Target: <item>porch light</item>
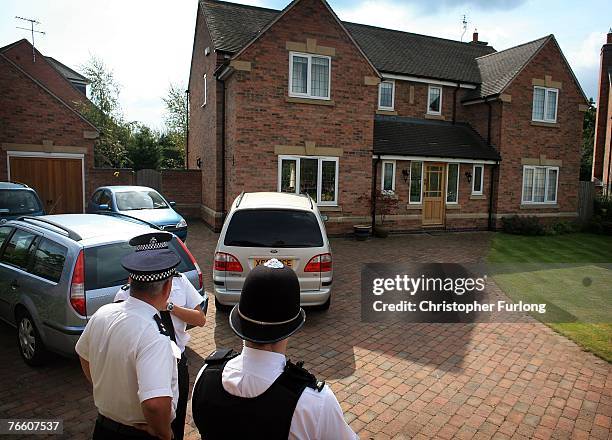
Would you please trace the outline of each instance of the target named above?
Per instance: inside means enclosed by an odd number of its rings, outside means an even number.
[[[409,173],[408,169],[403,169],[402,172],[402,178],[406,184],[409,178]]]
[[[465,177],[466,177],[468,183],[471,183],[472,179],[472,173],[470,171],[466,171],[465,173]]]

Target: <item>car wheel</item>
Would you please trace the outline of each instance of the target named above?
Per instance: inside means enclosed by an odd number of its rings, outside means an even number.
[[[221,312],[228,312],[232,310],[233,306],[229,305],[225,305],[220,303],[216,297],[215,298],[215,309]]]
[[[31,366],[40,366],[47,360],[47,351],[31,316],[26,312],[21,312],[17,318],[17,329],[18,345],[20,353],[25,363]]]
[[[320,305],[314,306],[312,308],[313,310],[317,310],[324,311],[329,309],[331,302],[331,294],[328,298],[328,300],[324,303]]]

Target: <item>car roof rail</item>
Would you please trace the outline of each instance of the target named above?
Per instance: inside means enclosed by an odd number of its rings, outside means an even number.
[[[310,200],[310,208],[313,209],[314,209],[313,202],[313,200],[309,193],[306,193],[306,197],[307,195],[309,202]]]
[[[154,224],[138,218],[121,213],[117,212],[98,212],[97,215],[102,215],[114,217],[118,217],[125,220],[143,224],[157,230],[164,230],[159,226]]]
[[[243,190],[239,196],[238,195],[237,201],[236,208],[238,208],[245,194],[245,193]]]
[[[64,226],[52,221],[38,217],[23,216],[16,219],[17,220],[32,224],[37,222],[47,224],[53,227],[58,229],[63,232],[71,239],[75,241],[81,241],[82,237],[74,231]]]

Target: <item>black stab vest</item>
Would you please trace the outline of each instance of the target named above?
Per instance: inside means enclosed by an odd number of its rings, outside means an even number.
[[[317,382],[315,377],[302,368],[288,361],[284,371],[267,390],[258,396],[249,398],[235,396],[224,390],[222,383],[222,372],[227,362],[238,354],[235,353],[217,361],[206,361],[207,365],[195,386],[192,398],[193,419],[203,440],[260,438],[271,439],[288,439],[292,418],[298,401],[304,389],[308,387],[321,391],[323,384]]]

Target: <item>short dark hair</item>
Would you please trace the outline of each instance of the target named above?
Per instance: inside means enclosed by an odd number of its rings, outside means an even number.
[[[143,294],[155,296],[161,294],[163,287],[167,281],[173,279],[171,278],[165,280],[152,282],[147,282],[135,280],[131,280],[130,285],[130,291],[137,294]]]

